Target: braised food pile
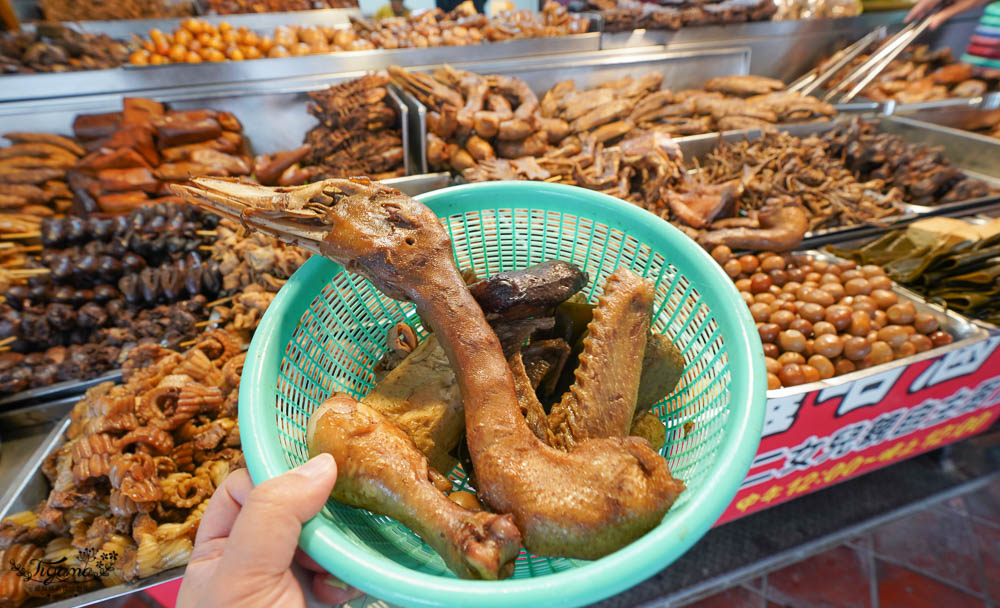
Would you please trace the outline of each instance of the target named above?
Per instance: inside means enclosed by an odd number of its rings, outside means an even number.
[[[503,12],[492,18],[479,13],[465,14],[458,9],[448,14],[436,8],[414,16],[371,20],[351,18],[353,29],[361,37],[371,42],[377,48],[389,49],[446,46],[458,46],[527,38],[553,37],[584,33],[590,28],[588,19],[567,13],[567,9],[556,2],[547,1],[539,13],[524,10]]]
[[[205,109],[191,110],[169,110],[163,104],[144,98],[124,98],[121,112],[78,115],[73,124],[74,134],[88,152],[67,175],[81,215],[98,211],[106,213],[122,213],[162,199],[170,200],[169,184],[182,182],[192,175],[243,176],[251,174],[248,145],[242,133],[242,124],[230,113]]]
[[[144,41],[128,56],[132,65],[162,65],[172,63],[186,63],[219,62],[228,60],[237,61],[267,57],[276,58],[326,53],[338,51],[369,50],[376,48],[372,43],[358,36],[352,29],[323,26],[281,26],[274,28],[272,36],[262,35],[244,26],[237,28],[225,21],[215,25],[199,19],[186,19],[170,34],[154,28],[149,31],[149,39]]]
[[[627,77],[582,91],[571,80],[557,83],[539,100],[527,83],[516,77],[481,75],[446,67],[427,74],[389,67],[393,81],[429,108],[427,152],[429,167],[464,172],[470,181],[497,179],[536,179],[580,185],[630,198],[630,175],[646,177],[649,172],[656,173],[657,183],[638,183],[637,188],[645,192],[653,191],[666,173],[660,169],[670,161],[654,151],[672,136],[769,125],[779,122],[826,119],[835,114],[833,107],[814,98],[779,91],[785,84],[773,79],[751,76],[732,76],[710,79],[703,90],[670,91],[662,88],[662,74],[650,73],[638,78]],[[625,153],[604,162],[594,162],[616,144]]]
[[[895,59],[861,92],[862,96],[877,101],[893,100],[906,104],[937,100],[953,97],[976,97],[991,91],[1000,90],[1000,71],[980,68],[967,63],[956,62],[949,47],[933,51],[926,45],[920,45],[904,51]],[[863,54],[857,57],[840,72],[828,81],[827,86],[833,88],[852,70],[868,59],[869,55]]]
[[[45,500],[35,509],[8,515],[0,524],[0,549],[5,557],[0,569],[0,604],[16,608],[27,602],[72,596],[91,589],[120,584],[186,564],[209,497],[231,471],[244,466],[236,417],[238,389],[245,355],[240,353],[240,343],[224,332],[214,331],[202,335],[196,344],[181,355],[151,344],[139,347],[125,363],[123,385],[105,383],[89,390],[73,409],[65,443],[50,454],[41,468],[52,488]],[[11,569],[11,562],[32,572],[39,559],[62,564],[66,568],[80,567],[81,575],[50,580],[26,580]],[[101,556],[102,576],[81,573],[89,551]]]
[[[540,438],[522,413],[543,411],[528,383],[512,368],[493,329],[453,261],[451,242],[434,212],[397,191],[366,179],[330,180],[279,191],[212,178],[195,178],[190,186],[174,186],[175,192],[202,206],[330,258],[362,274],[389,296],[414,303],[420,316],[446,352],[461,394],[470,460],[474,467],[479,499],[496,513],[470,510],[449,499],[435,484],[441,477],[429,471],[427,458],[405,431],[370,405],[341,395],[329,399],[309,418],[309,452],[330,451],[341,473],[333,498],[396,518],[420,534],[459,576],[492,579],[509,575],[522,542],[533,553],[595,559],[625,545],[656,526],[685,486],[670,475],[666,461],[645,439],[627,436],[636,407],[642,361],[634,353],[645,349],[653,301],[651,285],[624,268],[609,277],[583,345],[573,387],[552,408],[553,420],[544,423],[559,439]],[[510,312],[528,321],[538,317],[532,309],[500,307],[486,314],[498,316]],[[564,272],[570,280],[559,293],[577,289],[572,272]]]
[[[38,0],[38,7],[46,20],[60,22],[71,21],[172,18],[192,15],[194,11],[193,2],[182,0],[177,1],[169,0]]]
[[[734,281],[755,320],[763,344],[769,389],[793,386],[821,380],[886,363],[953,342],[953,336],[941,329],[938,317],[931,312],[918,312],[913,303],[893,292],[893,282],[880,266],[869,264],[862,266],[851,260],[828,262],[808,254],[783,254],[767,252],[737,256],[726,246],[718,246],[711,253]]]
[[[244,337],[247,342],[279,289],[308,258],[309,254],[300,248],[285,244],[271,237],[258,232],[252,232],[231,220],[222,220],[217,229],[217,235],[211,246],[211,257],[217,264],[222,277],[222,290],[233,295],[231,300],[213,308],[213,319],[217,318],[217,324],[234,334]]]
[[[802,239],[802,232],[875,221],[901,212],[897,206],[903,199],[902,192],[877,179],[860,182],[837,156],[829,153],[824,137],[815,135],[801,138],[778,131],[766,131],[759,139],[719,143],[714,150],[694,164],[694,172],[685,174],[677,188],[664,194],[671,218],[693,228],[709,227],[712,232],[700,238],[709,247],[724,243],[738,249],[788,249]],[[794,201],[805,213],[805,223],[777,217],[768,223],[770,207],[783,207],[782,201]],[[754,228],[771,229],[771,234]]]
[[[513,11],[490,18],[480,14],[466,15],[457,10],[446,14],[438,8],[426,11],[417,16],[374,20],[351,18],[351,27],[307,26],[282,26],[275,28],[272,36],[261,35],[245,27],[235,29],[226,21],[217,26],[199,19],[187,19],[170,35],[154,28],[128,58],[133,65],[161,65],[171,63],[194,63],[299,56],[344,51],[469,45],[517,39],[562,36],[586,32],[590,26],[587,19],[571,15],[559,3],[549,2],[541,12]]]
[[[71,209],[73,196],[66,182],[67,170],[72,168],[85,153],[84,149],[71,139],[52,134],[21,132],[13,132],[2,135],[12,144],[0,149],[0,235],[19,233],[31,233],[37,231],[43,218],[65,213]]]
[[[82,33],[59,24],[37,24],[35,31],[5,32],[0,33],[0,74],[48,73],[115,68],[123,64],[128,56],[127,46],[103,34]]]
[[[217,14],[232,14],[298,11],[305,10],[346,8],[357,7],[357,0],[205,0],[205,7],[210,11]]]
[[[259,183],[266,185],[297,185],[325,178],[367,175],[376,180],[404,176],[405,172],[400,116],[388,97],[387,89],[388,77],[384,72],[379,72],[308,94],[311,101],[307,109],[320,123],[306,134],[303,144],[299,149],[258,156],[255,160],[253,172]]]
[[[879,131],[875,123],[857,120],[844,124],[827,133],[823,137],[829,156],[840,159],[860,180],[882,179],[887,186],[901,191],[903,202],[929,206],[968,200],[994,194],[997,190],[981,180],[970,178],[944,158],[941,148],[919,143],[909,143],[900,136]]]
[[[588,0],[588,10],[593,10],[602,15],[605,21],[604,29],[608,32],[629,32],[636,29],[671,30],[678,30],[683,27],[739,23],[751,21],[763,21],[772,19],[777,10],[774,0],[723,0],[691,1],[683,0],[661,4],[642,2],[631,0]]]
[[[218,263],[198,251],[202,241],[196,231],[215,226],[216,218],[185,205],[156,204],[112,219],[70,217],[44,219],[41,228],[43,249],[37,260],[28,265],[39,272],[24,284],[9,285],[4,293],[5,302],[0,307],[0,338],[10,339],[9,352],[0,353],[0,392],[14,392],[62,381],[90,379],[120,366],[132,347],[149,341],[174,347],[196,335],[210,311],[204,306],[222,292],[222,279]]]
[[[950,218],[930,218],[915,222],[903,230],[894,231],[863,246],[853,249],[831,249],[838,255],[852,259],[862,264],[875,264],[883,267],[889,277],[933,302],[937,302],[966,316],[1000,325],[1000,219],[976,224]]]

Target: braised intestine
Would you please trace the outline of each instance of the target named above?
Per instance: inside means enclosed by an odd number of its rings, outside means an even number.
[[[0,551],[20,565],[48,556],[75,564],[86,549],[117,557],[106,576],[80,577],[59,583],[58,596],[70,596],[91,588],[134,580],[185,564],[192,550],[194,537],[210,496],[232,470],[243,466],[237,423],[233,407],[244,356],[239,341],[226,331],[216,330],[204,334],[196,345],[182,354],[154,345],[137,346],[124,369],[123,385],[102,384],[91,389],[74,407],[65,443],[49,456],[41,468],[52,487],[47,499],[33,510],[12,514],[0,522]],[[0,605],[16,607],[53,590],[32,585],[15,576],[6,558],[0,569]]]

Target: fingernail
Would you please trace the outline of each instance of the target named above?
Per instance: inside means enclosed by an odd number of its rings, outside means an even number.
[[[293,471],[299,474],[309,477],[313,477],[323,475],[329,472],[331,468],[335,466],[334,458],[329,453],[321,453],[300,466],[296,467]]]
[[[325,585],[343,590],[347,590],[348,587],[346,583],[331,575],[327,575],[322,581],[324,585]]]

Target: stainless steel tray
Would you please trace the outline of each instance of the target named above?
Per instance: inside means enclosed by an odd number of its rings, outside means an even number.
[[[117,382],[121,381],[121,370],[113,370],[89,380],[73,380],[61,382],[12,394],[0,399],[0,427],[5,422],[8,412],[29,405],[48,402],[58,399],[81,395],[89,388],[106,381]]]
[[[306,133],[319,123],[307,110],[308,92],[322,89],[362,75],[358,74],[323,75],[313,79],[288,80],[265,87],[244,86],[238,87],[188,87],[142,92],[141,95],[169,104],[172,109],[210,108],[230,112],[240,120],[256,154],[267,154],[299,147]],[[78,114],[117,111],[121,109],[122,95],[97,95],[67,99],[0,104],[0,132],[15,131],[32,131],[65,134],[71,134],[73,120]],[[390,90],[390,99],[400,112],[401,127],[409,123],[408,110],[394,90]],[[401,128],[404,150],[404,163],[409,175],[413,173],[407,129]]]
[[[69,416],[65,416],[44,439],[0,498],[0,519],[11,513],[31,509],[48,496],[49,485],[41,471],[41,466],[50,452],[63,444],[64,434],[70,423]],[[178,567],[129,584],[123,584],[96,590],[77,596],[45,604],[49,608],[67,608],[90,605],[105,600],[138,591],[182,576],[186,567]]]
[[[1000,93],[992,93],[984,97],[973,100],[963,100],[967,103],[938,106],[921,104],[917,105],[899,106],[892,111],[895,116],[934,125],[942,129],[952,129],[960,131],[966,136],[975,137],[983,137],[996,143],[1000,140],[973,131],[983,126],[1000,121]]]
[[[253,60],[195,64],[181,64],[46,74],[24,74],[1,76],[5,87],[0,88],[0,102],[62,98],[88,95],[129,93],[135,95],[151,90],[170,89],[182,85],[188,88],[224,85],[236,90],[242,90],[249,85],[268,88],[282,85],[292,79],[327,79],[334,74],[351,77],[392,65],[413,66],[439,65],[457,60],[470,61],[489,61],[509,58],[596,51],[600,49],[601,34],[596,32],[559,37],[515,40],[459,47],[440,47],[342,52],[286,58],[265,58]]]
[[[894,283],[893,291],[899,298],[912,302],[918,312],[928,312],[937,319],[942,329],[954,337],[955,341],[946,346],[935,348],[884,364],[815,382],[766,391],[768,399],[786,397],[828,388],[864,379],[873,375],[935,357],[986,340],[990,333],[982,326],[952,311],[926,301],[916,293]],[[824,251],[813,250],[806,252],[821,260],[841,262],[841,258]]]
[[[559,80],[573,79],[578,88],[587,88],[626,76],[636,77],[652,72],[663,73],[665,88],[681,89],[699,86],[711,77],[748,73],[750,57],[749,49],[741,47],[700,50],[696,52],[608,53],[581,54],[556,58],[531,58],[514,61],[498,61],[487,63],[461,62],[452,63],[454,67],[482,74],[494,74],[519,77],[540,97]],[[425,174],[429,170],[426,159],[426,108],[412,96],[402,92],[403,101],[410,111],[410,138],[419,161],[418,170]],[[425,66],[415,71],[431,71],[438,66]]]
[[[1000,156],[1000,141],[951,129],[947,130],[899,116],[883,116],[870,119],[877,123],[880,130],[901,136],[909,142],[940,146],[944,147],[944,155],[951,163],[971,177],[983,180],[1000,188],[1000,167],[994,160]],[[877,225],[852,225],[809,232],[799,248],[806,249],[882,233],[923,217],[938,215],[962,215],[997,204],[1000,198],[998,194],[990,196],[934,206],[902,204],[898,215],[886,218]],[[761,137],[762,129],[750,129],[685,137],[676,139],[687,159],[700,158],[715,148],[720,139],[730,142]],[[847,116],[833,121],[778,125],[777,129],[799,137],[823,133],[850,120]]]

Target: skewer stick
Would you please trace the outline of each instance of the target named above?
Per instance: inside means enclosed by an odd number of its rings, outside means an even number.
[[[11,347],[9,346],[3,346],[1,347],[0,348],[0,352],[5,352],[11,350]]]
[[[16,245],[12,242],[0,242],[0,249],[5,249],[12,248]]]
[[[51,270],[47,268],[35,268],[31,269],[18,269],[6,271],[14,278],[25,278],[35,276],[40,276],[50,274]]]
[[[209,319],[195,324],[194,327],[199,328],[214,324],[219,322],[219,319]]]
[[[41,231],[29,231],[31,232],[9,233],[0,235],[5,239],[24,239],[41,238]]]
[[[186,348],[192,346],[196,343],[196,340],[192,339],[192,340],[185,341],[178,344],[179,347]]]
[[[209,252],[213,251],[213,247],[211,246],[206,245],[202,245],[197,248],[200,250],[205,251],[209,251]]]
[[[10,336],[10,337],[0,340],[0,347],[6,347],[17,340],[17,336]]]
[[[206,308],[210,308],[229,302],[236,296],[228,296],[206,304]]]
[[[218,231],[212,230],[195,230],[195,234],[199,236],[213,236],[213,237],[218,235]]]

